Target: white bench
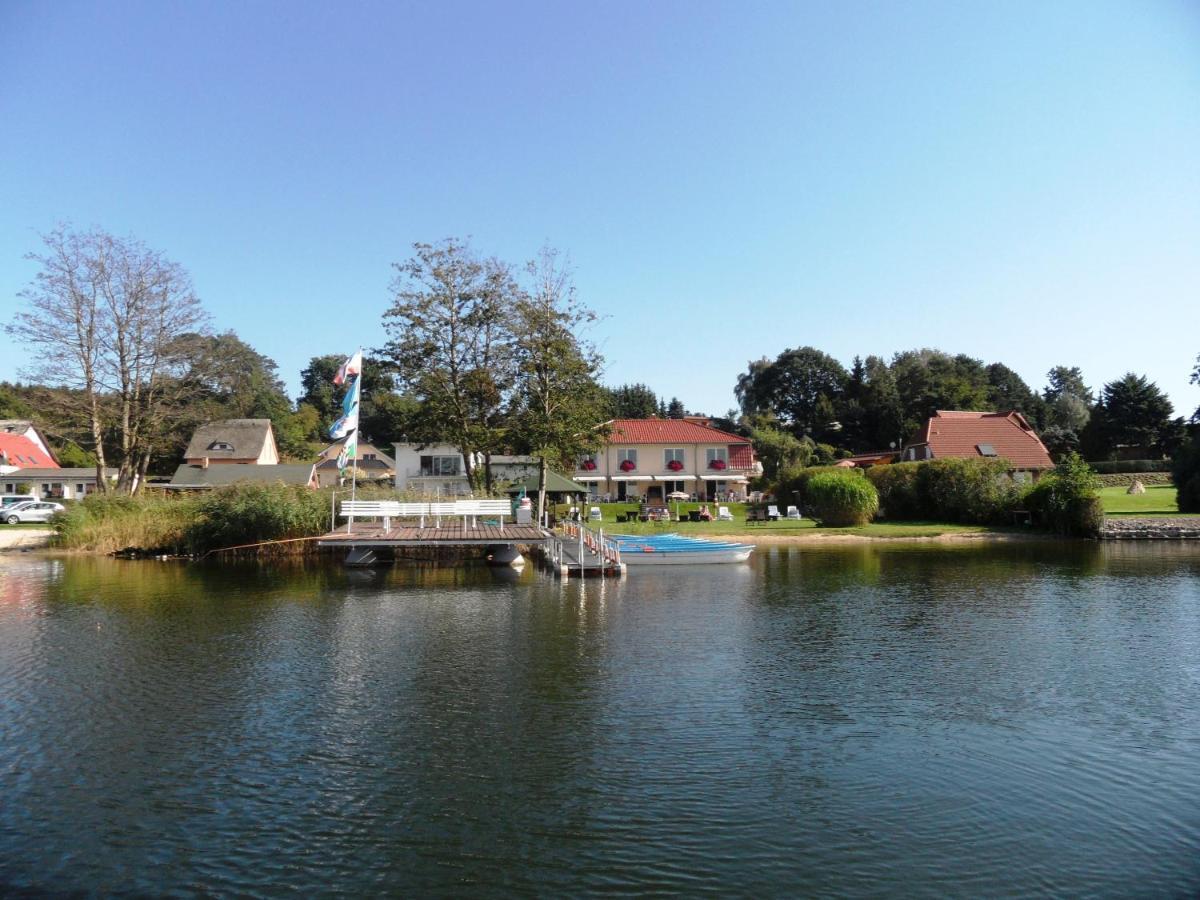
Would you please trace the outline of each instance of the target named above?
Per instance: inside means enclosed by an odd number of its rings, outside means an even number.
[[[425,528],[425,519],[430,516],[436,520],[436,527],[441,527],[441,517],[462,516],[465,530],[469,518],[473,527],[477,516],[499,516],[502,530],[505,517],[511,515],[512,510],[511,501],[502,499],[483,499],[477,500],[435,502],[430,503],[416,502],[342,500],[340,507],[341,518],[383,518],[385,530],[390,530],[391,518],[418,518],[420,528]]]
[[[341,518],[382,518],[385,531],[390,530],[390,521],[392,517],[401,515],[400,508],[402,504],[392,501],[370,501],[344,500],[341,504]]]

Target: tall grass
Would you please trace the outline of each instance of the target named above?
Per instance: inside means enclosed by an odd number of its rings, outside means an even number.
[[[80,502],[69,505],[55,520],[56,545],[65,549],[106,554],[132,548],[148,553],[182,553],[187,551],[187,531],[197,515],[197,502],[194,496],[147,495],[136,497],[94,494]]]
[[[330,492],[285,485],[242,484],[199,494],[172,495],[148,494],[136,497],[95,495],[71,506],[56,519],[56,545],[65,549],[104,554],[128,550],[151,554],[197,554],[244,544],[321,535],[329,529]]]

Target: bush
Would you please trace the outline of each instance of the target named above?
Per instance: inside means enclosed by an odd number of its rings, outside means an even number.
[[[1087,463],[1097,474],[1114,474],[1164,472],[1170,472],[1172,468],[1171,461],[1159,459],[1157,460],[1117,460],[1095,461]]]
[[[804,468],[793,468],[785,471],[775,489],[775,495],[781,503],[790,504],[795,499],[797,506],[809,507],[813,504],[808,492],[808,486],[812,478],[818,475],[827,474],[843,477],[862,478],[862,470],[848,467],[826,466],[813,466]]]
[[[848,477],[830,472],[823,472],[811,476],[807,482],[807,493],[808,499],[822,525],[840,527],[866,524],[872,519],[879,506],[878,494],[873,484],[864,477]]]
[[[921,505],[917,485],[919,468],[925,463],[915,462],[907,462],[884,465],[876,465],[865,470],[866,477],[877,489],[882,517],[891,520],[911,520],[929,518]]]
[[[917,473],[918,508],[923,517],[943,521],[977,524],[1002,522],[1011,510],[1017,507],[1024,495],[1024,489],[1010,478],[1011,463],[1001,458],[960,459],[946,458],[920,463]]]
[[[1069,453],[1061,460],[1053,472],[1044,476],[1027,494],[1025,500],[1030,510],[1041,525],[1062,534],[1092,536],[1098,533],[1105,519],[1098,489],[1099,482],[1089,465],[1077,454]]]
[[[1175,455],[1172,468],[1172,480],[1176,487],[1178,507],[1181,512],[1200,512],[1200,437],[1194,435],[1190,440],[1186,441]]]

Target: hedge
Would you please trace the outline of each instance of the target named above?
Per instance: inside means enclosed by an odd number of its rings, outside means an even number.
[[[1105,519],[1098,491],[1098,480],[1088,465],[1076,454],[1072,453],[1063,458],[1056,467],[1055,471],[1044,476],[1026,495],[1026,503],[1038,523],[1044,527],[1062,534],[1092,536],[1097,535]]]
[[[1159,460],[1118,460],[1092,461],[1087,464],[1098,474],[1120,474],[1135,473],[1168,472],[1172,471],[1172,464],[1170,460],[1157,459]]]

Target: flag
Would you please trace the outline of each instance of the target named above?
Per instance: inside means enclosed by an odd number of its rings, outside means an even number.
[[[331,439],[338,440],[357,430],[359,415],[360,380],[356,375],[351,381],[343,402],[342,415],[331,427],[329,432]]]
[[[362,352],[359,348],[350,358],[345,361],[339,369],[333,381],[334,385],[341,385],[346,383],[347,379],[361,375],[362,368]]]

